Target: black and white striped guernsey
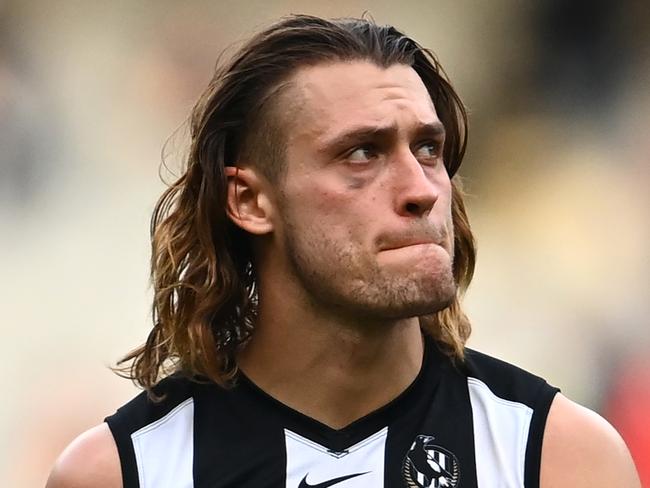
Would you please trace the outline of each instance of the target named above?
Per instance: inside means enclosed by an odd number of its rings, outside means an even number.
[[[155,390],[166,395],[162,402],[153,404],[143,392],[106,419],[118,447],[125,488],[356,488],[360,487],[417,488],[538,488],[542,439],[548,410],[557,391],[543,380],[514,366],[469,349],[464,364],[454,366],[438,349],[433,341],[427,339],[422,370],[410,387],[391,403],[340,430],[334,430],[278,402],[241,375],[234,389],[225,390],[213,384],[194,382],[182,377],[167,377]]]

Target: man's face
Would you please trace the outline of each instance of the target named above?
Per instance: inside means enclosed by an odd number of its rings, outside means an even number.
[[[397,319],[429,314],[445,308],[453,299],[456,289],[452,273],[453,231],[451,216],[451,183],[442,159],[444,130],[424,85],[414,70],[404,64],[381,68],[370,62],[356,61],[317,65],[299,70],[287,95],[293,97],[296,108],[287,122],[286,172],[279,185],[279,221],[274,229],[277,252],[283,253],[287,273],[299,283],[309,300],[326,308],[368,318]]]

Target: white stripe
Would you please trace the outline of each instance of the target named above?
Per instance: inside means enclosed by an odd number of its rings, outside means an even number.
[[[193,399],[189,398],[160,419],[134,432],[131,436],[136,458],[140,488],[193,488],[193,431],[194,409]]]
[[[506,400],[495,395],[486,384],[475,378],[469,377],[468,382],[473,418],[474,438],[478,488],[524,488],[525,455],[530,424],[533,412],[531,408],[523,404]]]
[[[446,462],[447,456],[440,453],[438,457],[438,463],[440,467],[444,470],[446,470]]]

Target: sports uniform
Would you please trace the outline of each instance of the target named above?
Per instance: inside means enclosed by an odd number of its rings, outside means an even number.
[[[166,395],[162,402],[153,404],[143,392],[106,420],[117,443],[125,488],[254,488],[399,487],[438,488],[442,487],[493,488],[538,487],[542,439],[548,410],[557,391],[543,380],[514,366],[469,349],[464,363],[455,365],[437,348],[433,340],[427,338],[422,369],[410,387],[391,403],[339,430],[335,430],[284,405],[263,392],[241,374],[234,388],[226,390],[207,382],[196,382],[177,375],[163,380],[155,390]]]

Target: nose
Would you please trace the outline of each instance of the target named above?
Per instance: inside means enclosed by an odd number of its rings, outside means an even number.
[[[395,196],[397,213],[403,216],[420,218],[428,216],[439,197],[440,188],[436,181],[439,169],[426,168],[416,159],[409,149],[405,154],[399,157],[398,164],[394,165],[395,172],[394,176],[396,188]]]

